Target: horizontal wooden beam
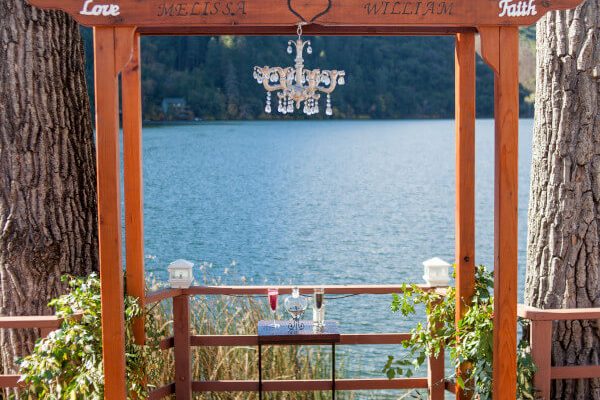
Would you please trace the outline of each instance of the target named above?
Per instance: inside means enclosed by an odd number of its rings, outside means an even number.
[[[167,289],[162,289],[157,291],[151,292],[146,295],[145,301],[146,305],[152,304],[176,297],[182,294],[182,289],[173,289],[169,288]]]
[[[174,347],[175,346],[174,341],[174,337],[172,336],[161,340],[159,344],[159,348],[162,350],[167,350]]]
[[[312,294],[315,288],[319,287],[324,289],[326,295],[365,295],[369,294],[376,295],[381,295],[399,293],[403,292],[402,284],[394,285],[311,285],[299,286],[300,294]],[[294,286],[282,286],[272,285],[270,286],[195,286],[183,290],[183,294],[192,295],[237,295],[241,296],[250,295],[266,295],[269,288],[278,288],[280,294],[290,294]],[[443,295],[445,288],[434,288],[423,285],[416,285],[425,290],[432,291],[439,291]]]
[[[373,26],[356,27],[348,26],[338,26],[334,27],[318,25],[310,25],[303,28],[304,36],[451,36],[461,33],[473,33],[478,30],[473,27],[442,27],[406,26],[385,26],[381,27]],[[252,36],[292,36],[296,34],[297,26],[274,26],[270,27],[260,26],[253,27],[239,26],[213,27],[208,26],[196,27],[157,27],[140,27],[137,31],[143,36],[206,36],[229,35]]]
[[[211,0],[207,1],[185,0],[125,0],[113,1],[89,0],[27,0],[32,5],[46,9],[59,9],[65,11],[80,23],[87,26],[126,26],[175,28],[182,27],[202,27],[209,26],[233,29],[233,34],[237,34],[237,27],[247,27],[254,29],[261,27],[272,28],[282,26],[293,26],[299,23],[314,24],[342,30],[346,27],[391,27],[395,26],[460,27],[493,26],[524,26],[533,24],[549,11],[572,8],[580,4],[584,0],[532,0],[528,1],[506,0],[446,0],[412,1],[350,0]]]
[[[200,346],[258,346],[258,335],[196,335],[191,337],[191,346],[197,347]],[[410,334],[403,333],[397,334],[388,333],[384,334],[344,334],[340,335],[341,339],[339,345],[397,345],[410,338]],[[170,342],[170,338],[165,340]]]
[[[569,366],[551,367],[551,379],[579,379],[600,378],[600,366],[594,365],[596,366]]]
[[[149,305],[175,297],[183,294],[188,295],[216,295],[247,296],[266,295],[269,288],[277,287],[280,294],[290,294],[292,290],[293,286],[272,286],[193,286],[187,289],[162,289],[157,291],[151,292],[146,295],[146,304]],[[305,295],[313,293],[314,289],[318,287],[324,289],[327,295],[383,295],[403,292],[402,284],[394,285],[310,285],[300,286],[300,292]],[[447,288],[443,287],[431,287],[424,285],[416,285],[425,290],[439,293],[441,295],[445,295]]]
[[[0,317],[0,329],[44,329],[51,328],[58,329],[62,323],[62,319],[58,318],[55,316],[12,316],[8,317]]]
[[[451,393],[456,393],[456,386],[454,382],[452,381],[446,380],[445,383],[445,390]]]
[[[148,396],[148,400],[158,400],[163,399],[163,398],[175,393],[175,383],[171,383],[167,385],[156,389],[155,389],[150,392]]]
[[[546,309],[546,310],[520,304],[518,307],[518,315],[519,317],[534,321],[555,321],[578,320],[585,320],[600,319],[600,308],[589,308],[567,309]]]
[[[336,379],[336,390],[344,391],[367,390],[419,389],[427,388],[427,378],[401,378],[399,379]],[[263,382],[263,391],[324,391],[331,390],[332,386],[331,380],[268,380]],[[192,390],[195,392],[234,392],[238,391],[245,392],[258,391],[259,381],[251,380],[245,381],[227,380],[222,381],[196,381],[192,383]]]
[[[18,382],[21,376],[17,375],[0,375],[0,388],[15,388],[20,387],[23,385],[22,384]]]

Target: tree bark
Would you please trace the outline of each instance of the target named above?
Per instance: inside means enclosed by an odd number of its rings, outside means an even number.
[[[599,250],[600,198],[600,0],[589,0],[574,10],[550,13],[537,24],[537,64],[536,117],[534,136],[529,217],[526,290],[525,299],[527,304],[545,309],[595,307],[600,307],[600,254]],[[554,324],[552,359],[554,365],[575,365],[600,364],[600,335],[598,321],[574,321]],[[553,399],[600,399],[600,380],[553,381]]]
[[[97,269],[97,231],[94,141],[84,71],[83,49],[78,25],[63,12],[44,12],[26,5],[23,0],[0,0],[0,316],[50,314],[47,302],[65,291],[61,275],[86,275]],[[38,332],[23,330],[0,330],[0,367],[4,373],[14,373],[14,359],[30,352]]]

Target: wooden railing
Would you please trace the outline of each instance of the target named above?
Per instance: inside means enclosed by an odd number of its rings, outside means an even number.
[[[600,308],[561,309],[545,310],[519,304],[518,316],[531,321],[530,338],[531,354],[537,369],[534,380],[534,386],[539,392],[541,399],[546,400],[550,399],[551,391],[551,381],[559,379],[575,379],[600,378],[600,365],[576,366],[552,366],[551,358],[553,331],[553,321],[591,320],[600,319]]]
[[[63,321],[55,316],[22,316],[18,317],[0,317],[0,329],[40,329],[40,337],[47,337],[49,333],[59,328],[62,322]],[[19,381],[20,375],[0,375],[0,388],[16,388],[20,386]]]
[[[267,286],[196,286],[188,289],[167,289],[147,294],[146,305],[172,299],[173,305],[173,336],[164,338],[159,345],[162,350],[174,348],[176,381],[152,391],[149,398],[155,400],[174,394],[178,400],[189,400],[194,392],[249,392],[258,391],[259,381],[252,380],[193,381],[191,373],[191,348],[203,346],[258,346],[258,335],[192,335],[190,327],[190,296],[225,295],[250,296],[263,295],[267,292]],[[387,379],[336,379],[336,389],[342,391],[410,389],[427,389],[432,400],[444,400],[444,390],[454,392],[454,384],[444,380],[444,353],[437,358],[431,357],[428,361],[428,372],[426,377]],[[40,329],[40,336],[45,337],[52,331],[60,327],[62,320],[54,316],[0,317],[0,329]],[[342,334],[340,345],[399,345],[411,335],[407,333],[372,333],[368,334]],[[331,390],[332,384],[330,380],[268,380],[262,382],[263,391],[322,391]],[[345,286],[324,286],[326,294],[349,295],[382,295],[402,292],[402,285],[374,285],[368,286],[349,285]],[[18,375],[0,375],[0,388],[15,388],[20,386]],[[280,294],[290,294],[292,286],[280,286],[279,290]],[[301,286],[300,291],[304,294],[311,294],[314,288],[309,286]],[[436,290],[443,293],[445,289],[426,288],[430,290]]]
[[[196,286],[188,289],[169,289],[149,294],[146,298],[146,305],[173,298],[174,335],[161,341],[161,349],[174,348],[176,381],[151,392],[149,399],[156,400],[175,393],[177,400],[190,400],[193,392],[248,392],[259,391],[259,381],[252,380],[193,381],[191,371],[191,348],[199,346],[258,346],[258,335],[190,335],[190,296],[223,295],[249,296],[266,294],[268,288],[264,286]],[[443,400],[445,390],[453,390],[453,384],[445,381],[444,353],[437,358],[431,357],[428,361],[428,370],[427,377],[387,379],[383,377],[379,379],[336,379],[336,390],[345,391],[366,390],[427,389],[431,400]],[[263,391],[322,391],[331,390],[333,383],[329,380],[268,380],[262,382]],[[341,345],[399,345],[410,336],[406,333],[375,333],[371,334],[341,334]],[[324,286],[326,294],[351,295],[382,295],[402,292],[402,287],[398,285],[356,286]],[[291,293],[292,286],[282,286],[278,288],[281,295]],[[314,288],[309,286],[301,286],[300,291],[304,294],[311,294]]]

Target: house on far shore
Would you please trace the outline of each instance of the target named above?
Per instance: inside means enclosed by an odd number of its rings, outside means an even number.
[[[176,121],[189,121],[194,120],[194,115],[193,111],[188,108],[186,98],[165,98],[162,100],[161,107],[163,116],[163,120]]]

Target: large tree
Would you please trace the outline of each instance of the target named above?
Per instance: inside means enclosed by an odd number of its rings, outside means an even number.
[[[26,5],[23,0],[0,0],[0,316],[43,315],[51,312],[47,305],[48,301],[65,291],[60,277],[65,274],[85,275],[97,269],[97,237],[94,140],[84,73],[83,49],[78,25],[63,12],[44,12]],[[37,332],[22,330],[0,330],[0,370],[9,373],[14,371],[14,358],[31,351]]]
[[[530,305],[546,309],[592,307],[600,307],[600,53],[600,0],[589,0],[574,10],[550,13],[537,24],[537,86],[529,219],[526,302]],[[556,324],[553,335],[552,361],[556,365],[600,364],[600,333],[597,321],[574,321]],[[553,397],[557,399],[600,399],[600,380],[559,381],[554,382]]]

